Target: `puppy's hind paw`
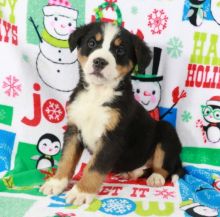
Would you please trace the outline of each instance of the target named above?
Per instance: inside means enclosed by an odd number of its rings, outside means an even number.
[[[59,179],[53,178],[47,181],[40,187],[39,191],[46,195],[57,195],[63,192],[67,186],[68,184],[68,180],[67,178]]]
[[[164,186],[165,182],[165,178],[161,175],[158,173],[155,173],[151,174],[147,180],[147,185],[151,186],[152,187],[159,187]]]

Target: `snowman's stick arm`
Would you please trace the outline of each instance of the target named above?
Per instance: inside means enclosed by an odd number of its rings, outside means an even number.
[[[38,27],[35,23],[32,17],[29,17],[29,20],[32,24],[36,32],[40,42],[42,43],[43,41],[41,36],[40,35],[39,30],[38,32]]]
[[[160,115],[160,120],[162,120],[166,115],[170,113],[177,103],[174,103],[161,117]]]

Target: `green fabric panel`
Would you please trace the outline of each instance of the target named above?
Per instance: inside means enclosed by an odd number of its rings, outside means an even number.
[[[14,170],[16,173],[21,171],[22,172],[27,170],[31,170],[36,168],[37,160],[30,159],[34,156],[41,156],[41,155],[37,150],[36,145],[34,145],[26,143],[20,142],[18,146],[18,148],[15,160],[15,164]],[[60,157],[61,154],[57,154],[59,155],[53,156],[54,160],[59,161]]]
[[[45,181],[44,179],[45,175],[41,173],[37,170],[28,170],[30,171],[21,172],[16,174],[14,171],[11,171],[6,174],[2,180],[1,178],[0,181],[0,192],[17,193],[24,193],[34,195],[42,196],[42,193],[39,192],[39,186],[43,184]],[[9,182],[11,187],[7,187],[3,179],[10,179],[11,180],[7,182]]]
[[[183,147],[182,153],[181,155],[183,162],[199,164],[207,164],[215,166],[220,166],[220,149],[203,148],[189,147]]]
[[[5,217],[23,217],[24,215],[27,211],[33,204],[36,201],[34,200],[20,198],[6,197],[0,197],[0,216]]]
[[[11,126],[13,117],[13,107],[9,106],[3,105],[0,104],[0,123]]]
[[[14,170],[9,171],[4,177],[4,182],[1,178],[0,183],[0,192],[2,191],[12,193],[25,193],[35,195],[42,195],[39,191],[39,190],[38,186],[44,183],[45,182],[44,178],[47,176],[36,169],[36,165],[37,161],[36,160],[32,160],[31,157],[38,155],[40,155],[37,150],[35,145],[20,142],[18,146],[18,148],[15,160],[15,165]],[[60,153],[59,155],[53,157],[57,161],[58,161],[60,157]],[[4,183],[7,182],[8,186]]]

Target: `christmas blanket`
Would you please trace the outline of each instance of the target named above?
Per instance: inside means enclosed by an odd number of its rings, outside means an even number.
[[[0,178],[0,217],[7,217],[15,216],[20,217],[27,216],[45,217],[54,216],[129,216],[133,217],[142,216],[220,216],[220,87],[220,0],[98,0],[94,1],[84,0],[0,0]],[[96,21],[112,22],[123,26],[146,42],[151,47],[153,54],[153,59],[148,67],[144,76],[134,75],[132,81],[134,92],[134,96],[156,120],[165,119],[175,126],[183,144],[182,159],[185,164],[186,175],[175,183],[167,182],[165,186],[160,188],[151,188],[147,186],[145,179],[133,180],[123,180],[112,174],[108,175],[96,198],[90,206],[85,205],[78,207],[65,203],[65,192],[61,195],[50,197],[43,196],[39,191],[39,186],[55,173],[62,148],[63,133],[66,128],[66,103],[79,78],[76,50],[70,53],[67,40],[70,34],[77,26]],[[90,156],[85,152],[78,166],[77,172],[70,184],[69,188],[81,177],[84,167]],[[41,144],[47,144],[45,149]]]

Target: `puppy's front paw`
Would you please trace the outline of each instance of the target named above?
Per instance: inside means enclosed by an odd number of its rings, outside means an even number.
[[[66,203],[70,204],[71,203],[77,206],[79,206],[85,203],[86,204],[90,204],[93,200],[95,198],[95,194],[88,193],[84,192],[81,192],[77,187],[77,185],[76,185],[68,192],[67,193],[65,197],[66,199]]]
[[[165,180],[163,176],[158,173],[153,173],[147,180],[147,185],[148,185],[152,187],[159,187],[164,186],[165,182]]]
[[[44,183],[40,188],[40,192],[41,192],[46,195],[56,195],[62,193],[64,191],[68,184],[68,180],[67,178],[59,179],[53,178],[49,180]]]

